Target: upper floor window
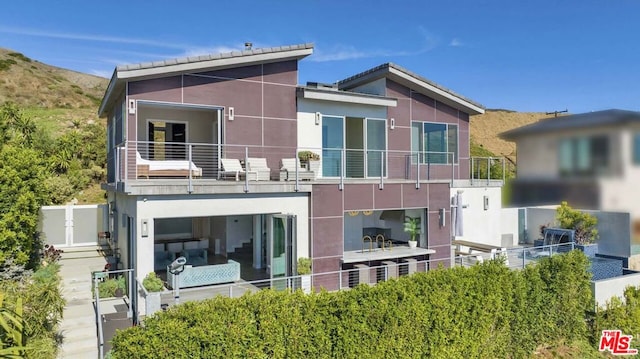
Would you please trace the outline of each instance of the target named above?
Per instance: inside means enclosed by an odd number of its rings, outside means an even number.
[[[458,126],[454,124],[441,123],[421,122],[413,121],[411,130],[412,140],[411,144],[412,152],[420,159],[420,163],[443,164],[449,164],[453,160],[454,164],[458,162]]]
[[[632,152],[633,159],[633,163],[636,165],[640,165],[640,133],[635,133],[633,137],[633,154]]]
[[[559,147],[559,164],[560,174],[564,176],[572,176],[593,175],[601,173],[608,168],[609,156],[609,140],[607,136],[593,136],[589,137],[564,138],[560,140]]]

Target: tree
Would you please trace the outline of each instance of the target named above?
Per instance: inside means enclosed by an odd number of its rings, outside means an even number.
[[[594,243],[598,238],[598,232],[596,228],[597,222],[597,218],[594,216],[584,212],[574,209],[568,205],[567,201],[563,201],[556,211],[556,218],[559,224],[560,228],[571,229],[575,230],[574,238],[577,244],[587,244]]]
[[[0,266],[4,266],[6,259],[13,258],[15,264],[33,267],[40,245],[38,239],[37,227],[39,211],[41,206],[48,203],[48,197],[45,185],[45,180],[48,175],[43,157],[38,151],[11,145],[6,145],[0,148]]]
[[[14,103],[6,103],[0,107],[0,139],[4,145],[4,143],[10,143],[30,147],[33,143],[35,135],[37,131],[37,127],[31,119],[25,116],[19,108]]]

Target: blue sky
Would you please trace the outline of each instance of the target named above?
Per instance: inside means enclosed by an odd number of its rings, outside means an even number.
[[[386,62],[393,62],[491,108],[542,112],[568,109],[572,113],[614,108],[640,110],[640,20],[640,2],[627,0],[597,1],[375,1],[243,1],[123,1],[119,0],[101,1],[27,1],[4,2],[0,14],[0,46],[18,51],[41,62],[78,71],[109,77],[116,65],[241,49],[245,41],[251,41],[257,48],[311,42],[315,44],[314,54],[300,62],[299,81],[333,82]]]

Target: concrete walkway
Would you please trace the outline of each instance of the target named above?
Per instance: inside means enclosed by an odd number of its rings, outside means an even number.
[[[103,270],[106,263],[105,259],[98,251],[96,246],[65,248],[60,262],[63,287],[62,292],[66,302],[63,314],[63,318],[60,328],[63,340],[58,357],[66,359],[83,358],[97,358],[98,354],[95,312],[92,301],[91,284],[91,272]]]

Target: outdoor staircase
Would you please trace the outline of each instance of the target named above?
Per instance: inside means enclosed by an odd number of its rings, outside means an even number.
[[[91,285],[91,272],[96,271],[102,271],[107,262],[104,256],[105,252],[102,247],[92,246],[62,248],[63,252],[60,262],[61,266],[60,274],[62,279],[62,293],[66,303],[60,328],[63,339],[58,358],[98,358],[98,353],[95,314],[92,298]]]

